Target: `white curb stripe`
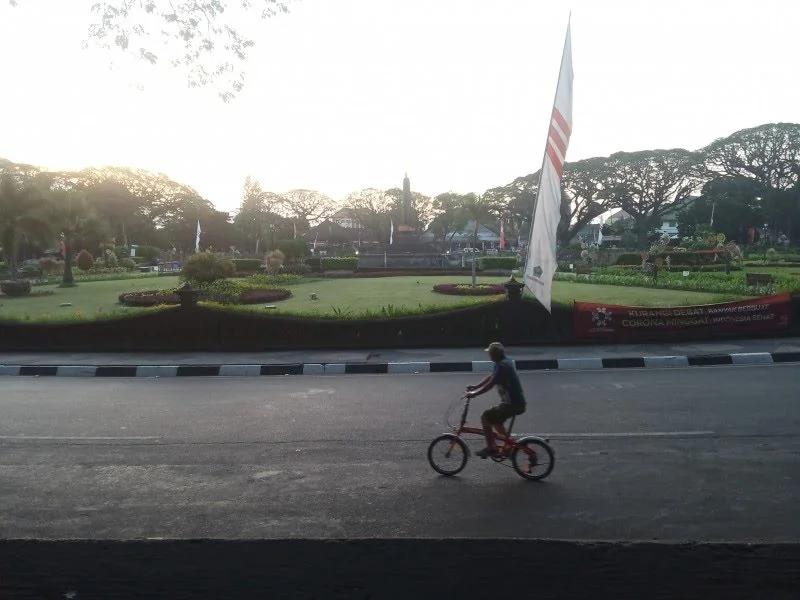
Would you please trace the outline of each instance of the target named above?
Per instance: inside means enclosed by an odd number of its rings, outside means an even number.
[[[730,354],[733,365],[768,365],[773,364],[773,359],[771,353],[734,353]]]
[[[313,363],[309,363],[307,364],[303,364],[302,373],[304,375],[322,375],[326,372],[323,364]]]
[[[329,364],[324,364],[324,372],[326,375],[331,374],[346,374],[346,368],[344,363],[333,363]]]
[[[430,372],[430,362],[395,362],[397,363],[389,362],[387,368],[388,374],[407,373],[426,373]]]
[[[0,376],[18,376],[20,372],[20,366],[0,365]]]
[[[178,366],[137,366],[136,377],[173,377],[177,376]]]
[[[558,367],[559,370],[576,370],[599,369],[603,369],[602,358],[569,358],[565,359],[557,359]]]
[[[97,366],[58,366],[56,374],[57,376],[76,377],[91,377],[95,376]]]
[[[261,372],[261,365],[220,365],[219,376],[260,376]]]
[[[644,359],[646,368],[659,368],[682,367],[689,367],[688,356],[654,356],[648,357],[647,355]]]
[[[491,361],[472,361],[472,372],[481,373],[488,373],[493,371],[495,362]]]

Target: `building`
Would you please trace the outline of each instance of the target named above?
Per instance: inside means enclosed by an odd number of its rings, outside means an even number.
[[[330,220],[337,225],[345,229],[363,229],[363,226],[353,210],[349,208],[341,208],[332,216]]]

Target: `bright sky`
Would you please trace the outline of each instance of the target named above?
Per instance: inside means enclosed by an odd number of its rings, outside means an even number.
[[[294,0],[291,13],[260,23],[243,22],[258,42],[246,65],[246,88],[232,103],[224,104],[211,89],[188,89],[182,75],[165,66],[153,68],[98,49],[82,50],[89,6],[96,0],[22,0],[15,10],[0,0],[0,55],[3,59],[0,99],[0,157],[61,170],[106,165],[131,166],[164,173],[195,188],[224,211],[237,207],[245,175],[254,175],[267,190],[278,192],[300,187],[317,189],[341,200],[348,192],[366,187],[399,187],[407,170],[414,190],[431,195],[450,190],[482,192],[540,167],[568,13],[572,9],[574,72],[574,131],[567,159],[572,160],[624,150],[676,147],[697,148],[733,131],[767,122],[800,121],[799,2],[795,0],[586,1],[457,0]]]

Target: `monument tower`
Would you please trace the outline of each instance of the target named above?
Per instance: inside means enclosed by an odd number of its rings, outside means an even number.
[[[409,225],[409,219],[411,215],[412,199],[410,185],[410,180],[406,171],[403,181],[402,198],[401,224],[405,225]]]

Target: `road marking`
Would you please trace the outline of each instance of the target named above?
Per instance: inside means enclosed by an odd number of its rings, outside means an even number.
[[[123,437],[101,436],[52,436],[0,435],[0,440],[6,440],[15,441],[20,440],[43,441],[128,441],[151,440],[157,440],[162,439],[158,436],[129,436]]]
[[[709,430],[701,430],[699,431],[664,431],[642,432],[604,432],[560,433],[525,433],[513,434],[521,437],[530,436],[549,438],[636,438],[659,437],[696,437],[711,436],[717,433]]]

